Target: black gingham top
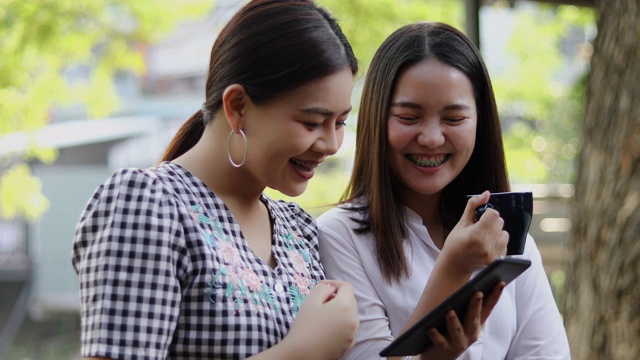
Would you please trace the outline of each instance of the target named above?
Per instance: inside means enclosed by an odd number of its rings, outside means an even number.
[[[147,169],[121,169],[100,186],[89,201],[77,227],[73,246],[72,263],[79,277],[82,327],[82,355],[107,357],[118,359],[242,359],[275,345],[286,335],[303,300],[324,274],[318,255],[317,228],[313,218],[296,204],[272,200],[263,194],[261,199],[268,207],[273,223],[273,253],[278,265],[274,270],[255,255],[242,237],[239,227],[222,201],[198,179],[177,164],[165,162],[159,166]]]

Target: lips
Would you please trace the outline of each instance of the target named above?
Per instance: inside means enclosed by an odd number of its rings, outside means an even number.
[[[292,158],[289,161],[302,170],[307,172],[312,171],[319,165],[319,162],[315,161],[306,161],[298,159]]]
[[[444,154],[436,156],[420,156],[411,154],[407,154],[405,157],[415,164],[421,167],[436,167],[441,165],[445,162],[450,158],[451,154]]]

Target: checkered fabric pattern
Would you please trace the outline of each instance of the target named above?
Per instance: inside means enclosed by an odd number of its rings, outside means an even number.
[[[280,341],[288,332],[302,301],[324,274],[318,255],[317,228],[313,219],[294,203],[273,200],[263,195],[262,200],[268,207],[273,223],[273,254],[278,264],[274,270],[252,252],[243,238],[240,229],[223,202],[198,179],[177,164],[165,162],[156,167],[147,169],[121,169],[96,190],[82,214],[75,234],[71,261],[79,277],[82,326],[82,355],[124,359],[241,359],[267,349]]]

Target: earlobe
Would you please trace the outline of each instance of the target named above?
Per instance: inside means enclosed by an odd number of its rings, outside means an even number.
[[[226,88],[223,94],[222,99],[223,110],[226,118],[233,132],[238,133],[243,127],[245,112],[247,104],[248,96],[244,87],[238,84],[232,84]]]

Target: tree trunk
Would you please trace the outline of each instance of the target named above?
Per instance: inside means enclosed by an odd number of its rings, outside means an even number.
[[[579,156],[572,217],[573,228],[568,240],[569,254],[564,310],[564,316],[574,359],[640,359],[640,0],[597,0],[598,28],[586,91],[586,111],[581,137],[582,148]]]

